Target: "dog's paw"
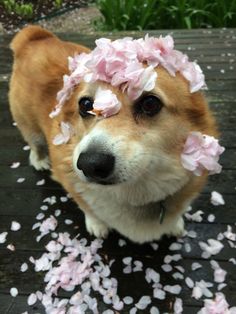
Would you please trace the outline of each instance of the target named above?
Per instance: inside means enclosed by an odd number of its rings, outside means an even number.
[[[182,217],[180,217],[177,221],[175,225],[173,227],[173,231],[172,229],[171,235],[178,237],[180,237],[184,236],[185,232],[184,223],[184,221]]]
[[[49,170],[50,168],[50,162],[48,156],[47,156],[43,159],[39,159],[37,153],[33,150],[31,149],[29,158],[30,162],[30,166],[31,164],[35,169],[39,171],[42,170]]]
[[[85,218],[86,228],[88,232],[96,237],[101,238],[106,238],[109,232],[109,229],[105,223],[95,217],[88,214],[85,214]]]

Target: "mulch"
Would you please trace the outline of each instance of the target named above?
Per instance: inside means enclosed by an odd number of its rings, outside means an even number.
[[[33,14],[31,18],[22,17],[18,14],[14,12],[9,12],[5,9],[4,5],[0,3],[0,21],[4,29],[8,32],[14,32],[18,30],[22,26],[29,23],[33,23],[36,21],[47,18],[62,14],[68,11],[73,9],[87,6],[89,2],[88,0],[64,0],[61,7],[57,8],[54,0],[39,0],[35,1],[16,1],[25,4],[29,3],[33,3]]]

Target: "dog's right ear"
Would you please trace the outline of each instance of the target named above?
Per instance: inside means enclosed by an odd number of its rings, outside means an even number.
[[[17,57],[24,49],[27,44],[31,41],[40,40],[45,39],[51,37],[55,37],[52,33],[46,30],[39,26],[31,25],[29,25],[23,29],[18,33],[16,35],[13,39],[10,45],[10,47],[13,51],[14,52],[14,56]]]

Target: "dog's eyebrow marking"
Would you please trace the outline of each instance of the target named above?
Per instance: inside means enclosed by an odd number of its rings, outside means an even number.
[[[88,53],[84,53],[68,58],[70,75],[63,75],[64,85],[57,95],[58,104],[50,114],[51,118],[57,116],[60,112],[63,105],[70,96],[74,88],[82,81],[92,83],[99,80],[120,88],[122,92],[126,92],[131,100],[135,100],[141,95],[143,91],[151,91],[155,86],[156,80],[158,76],[155,69],[159,64],[165,68],[171,76],[175,76],[176,72],[179,72],[189,81],[191,93],[195,92],[202,88],[206,87],[204,74],[198,64],[189,61],[187,56],[179,51],[174,49],[174,39],[170,36],[156,38],[147,36],[135,40],[129,37],[112,41],[106,38],[101,38],[95,41],[96,45],[95,49]]]

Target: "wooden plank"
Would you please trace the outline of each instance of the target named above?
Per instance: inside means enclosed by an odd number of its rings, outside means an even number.
[[[0,216],[14,216],[11,218],[13,221],[14,217],[24,215],[22,216],[35,217],[40,211],[40,206],[48,204],[42,201],[50,195],[50,194],[55,196],[57,201],[56,204],[49,206],[52,214],[59,207],[67,216],[71,212],[73,212],[75,217],[79,214],[78,209],[78,205],[71,200],[65,203],[60,201],[61,197],[67,194],[62,190],[51,190],[49,191],[41,189],[37,190],[25,190],[25,193],[22,193],[22,190],[6,190],[0,189],[0,197],[1,201],[0,206]]]
[[[46,244],[50,239],[50,236],[45,236],[40,242],[36,242],[36,238],[39,233],[37,229],[32,231],[32,225],[38,221],[36,220],[29,220],[29,215],[26,216],[18,214],[17,216],[1,216],[0,225],[0,229],[2,232],[10,230],[11,223],[13,219],[19,222],[22,227],[17,233],[9,232],[7,239],[7,244],[2,245],[0,250],[1,254],[6,245],[12,242],[15,246],[17,251],[43,251]],[[201,259],[202,250],[200,248],[198,244],[199,241],[205,241],[211,238],[216,239],[218,234],[227,231],[227,226],[219,221],[213,224],[205,223],[196,223],[186,222],[186,226],[187,230],[193,230],[197,232],[197,238],[193,239],[186,237],[184,239],[184,243],[191,245],[191,252],[186,252],[184,245],[180,252],[185,258],[197,259]],[[84,219],[82,212],[75,208],[72,210],[68,208],[63,210],[63,214],[58,217],[57,216],[58,224],[57,232],[69,232],[72,238],[79,234],[88,239],[93,239],[88,234],[85,228]],[[123,255],[129,255],[131,251],[132,253],[140,257],[146,255],[154,257],[155,253],[152,249],[149,244],[141,246],[134,244],[130,244],[120,250],[119,251],[118,241],[120,237],[119,233],[113,232],[110,235],[107,241],[105,241],[103,249],[104,254]],[[233,255],[232,248],[230,248],[226,241],[222,241],[226,244],[222,252],[214,258],[218,260],[229,260]],[[173,242],[173,238],[160,242],[160,251],[164,254],[168,254],[168,246]],[[74,223],[69,226],[65,224],[65,219],[71,219]],[[46,215],[45,218],[55,214],[52,208]],[[8,251],[9,259],[11,254]],[[233,229],[235,233],[235,225]],[[224,211],[222,206],[222,211]]]
[[[195,272],[191,270],[192,261],[183,259],[177,262],[172,262],[171,264],[173,268],[171,272],[164,272],[161,267],[163,264],[164,252],[159,252],[154,257],[146,256],[142,256],[143,269],[152,268],[160,274],[161,282],[164,286],[178,284],[182,286],[182,291],[178,297],[182,298],[185,305],[191,305],[202,306],[202,300],[198,301],[191,297],[191,289],[187,287],[184,281],[180,279],[173,279],[172,274],[178,270],[174,266],[181,266],[184,270],[184,278],[188,277],[195,281],[203,280],[209,282],[213,282],[213,273],[210,265],[208,261],[201,260],[197,261],[203,266]],[[5,270],[4,268],[5,276],[0,279],[0,294],[7,293],[16,281],[19,294],[28,295],[32,292],[39,290],[43,291],[44,287],[43,280],[45,272],[35,273],[31,265],[25,273],[19,273],[18,269],[23,262],[27,261],[25,258],[24,252],[18,252],[13,256],[11,258],[11,262],[17,268],[13,269],[9,263],[9,259],[6,254],[2,254],[4,262]],[[118,293],[122,298],[131,294],[136,303],[142,295],[148,295],[152,296],[152,290],[151,285],[146,282],[144,272],[133,272],[130,274],[124,274],[123,271],[124,265],[122,261],[123,258],[116,255],[108,255],[108,260],[116,258],[111,268],[111,274],[113,277],[113,274],[119,278]],[[231,306],[234,305],[236,288],[236,279],[235,266],[229,262],[219,262],[221,267],[227,271],[227,285],[223,291],[227,297],[227,300]],[[175,296],[168,294],[165,302],[152,299],[153,303],[152,305],[161,306],[166,305],[175,300]],[[58,295],[61,297],[68,297],[73,294],[60,290]],[[133,260],[140,260],[139,257],[129,253],[127,256],[133,257]],[[216,284],[209,290],[216,291],[217,285]],[[36,254],[33,252],[35,258],[40,257],[40,254]],[[101,300],[101,298],[96,294],[97,298]]]
[[[1,314],[5,314],[9,313],[9,310],[11,306],[12,298],[10,295],[6,294],[1,294],[0,292],[0,312]]]
[[[46,313],[43,306],[38,302],[32,306],[31,307],[27,305],[27,300],[28,296],[18,296],[17,298],[13,300],[10,308],[6,314],[15,314],[22,313],[27,311],[28,314],[42,314]]]
[[[0,197],[1,201],[0,206],[0,216],[9,216],[9,220],[21,215],[31,217],[35,217],[40,211],[40,206],[44,205],[43,200],[51,194],[55,196],[57,200],[56,204],[50,206],[50,212],[53,214],[56,209],[60,208],[62,211],[62,215],[71,215],[77,217],[78,215],[78,220],[80,220],[81,215],[78,209],[78,205],[72,201],[68,201],[67,203],[60,202],[60,197],[65,196],[65,192],[62,190],[53,190],[49,191],[45,190],[26,190],[23,194],[21,189],[7,190],[0,189]],[[199,196],[195,201],[193,205],[193,210],[202,210],[204,213],[203,218],[203,222],[207,222],[207,218],[209,214],[214,214],[216,217],[215,223],[227,224],[231,224],[233,220],[236,221],[236,195],[232,195],[224,194],[225,203],[227,203],[223,206],[213,206],[210,202],[210,194],[206,193]]]
[[[235,28],[229,28],[225,29],[213,29],[209,30],[205,29],[194,29],[188,30],[184,29],[168,30],[170,29],[160,30],[137,31],[119,32],[97,32],[93,35],[81,34],[77,32],[71,33],[57,33],[57,35],[64,38],[68,40],[79,38],[97,38],[107,36],[109,35],[113,38],[118,38],[128,36],[139,37],[144,36],[148,32],[152,36],[160,36],[161,34],[166,35],[170,34],[182,40],[189,40],[190,42],[196,39],[196,40],[200,41],[205,39],[209,41],[210,40],[230,40],[235,39],[235,35],[236,31]],[[0,44],[4,46],[8,45],[13,35],[4,34],[0,39]]]
[[[21,295],[17,296],[13,301],[12,298],[0,294],[0,300],[6,301],[5,299],[10,302],[11,300],[12,302],[11,306],[10,304],[10,309],[6,312],[1,312],[1,314],[15,314],[22,313],[27,311],[28,314],[45,314],[45,311],[42,305],[38,302],[33,306],[29,307],[28,305],[27,307],[27,296]],[[200,310],[200,306],[191,306],[185,305],[184,308],[184,314],[196,314]],[[160,313],[163,313],[167,311],[169,311],[171,305],[170,303],[163,307],[163,303],[157,302],[155,299],[155,304],[158,305],[159,311],[163,311]],[[101,302],[99,302],[99,313],[109,308],[109,306],[107,306]],[[122,313],[129,313],[130,306],[127,306],[125,311],[122,311]],[[142,313],[150,313],[149,310],[144,310],[146,311],[142,311]],[[85,314],[92,314],[92,312],[88,310]]]

